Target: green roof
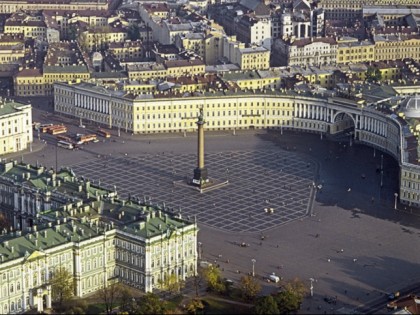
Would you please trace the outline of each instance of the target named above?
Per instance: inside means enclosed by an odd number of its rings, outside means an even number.
[[[81,223],[76,221],[72,221],[51,227],[47,227],[36,231],[20,235],[20,232],[9,233],[9,234],[0,236],[0,256],[2,256],[4,262],[23,257],[29,258],[33,254],[40,255],[44,250],[71,242],[80,242],[103,233],[103,228],[98,226],[85,223]]]
[[[13,114],[16,113],[20,112],[24,107],[29,106],[31,105],[27,104],[24,104],[12,101],[13,102],[0,101],[0,116]]]

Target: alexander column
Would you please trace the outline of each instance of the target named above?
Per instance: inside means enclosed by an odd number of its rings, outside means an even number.
[[[208,175],[207,170],[204,163],[204,126],[205,122],[203,116],[203,108],[200,109],[200,114],[196,123],[198,127],[198,151],[197,168],[194,169],[194,176],[192,182],[192,184],[201,188],[209,183]]]

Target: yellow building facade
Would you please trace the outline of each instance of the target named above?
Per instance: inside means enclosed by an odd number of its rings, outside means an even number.
[[[337,56],[336,60],[337,64],[344,64],[364,62],[375,61],[375,43],[368,41],[362,41],[360,42],[355,38],[348,40],[337,40],[338,45],[337,50]]]
[[[418,60],[420,59],[420,36],[410,36],[402,37],[394,35],[374,35],[375,49],[375,61],[396,60],[401,60],[407,58]]]

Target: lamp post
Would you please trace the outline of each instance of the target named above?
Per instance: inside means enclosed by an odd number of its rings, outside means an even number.
[[[382,189],[383,185],[383,154],[381,154],[381,179],[380,186]]]
[[[198,242],[198,259],[201,260],[202,256],[202,242]]]
[[[398,193],[394,193],[394,198],[395,196],[394,203],[394,209],[397,210],[397,203]]]
[[[251,260],[252,264],[252,277],[256,276],[255,275],[255,267],[256,259],[253,259]]]
[[[309,281],[310,279],[310,296],[313,297],[313,282],[315,281],[314,278],[310,278]]]

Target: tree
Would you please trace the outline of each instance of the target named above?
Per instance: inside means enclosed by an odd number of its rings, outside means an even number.
[[[133,41],[135,41],[139,39],[140,37],[140,33],[138,24],[133,24],[128,27],[127,32],[128,38]]]
[[[277,303],[279,310],[281,314],[289,314],[294,312],[298,310],[302,301],[304,297],[307,293],[307,289],[304,285],[302,281],[296,278],[284,284],[283,290],[274,297]]]
[[[259,315],[272,314],[280,314],[280,312],[278,308],[278,306],[273,296],[269,295],[268,296],[264,296],[257,298],[257,299],[254,309],[255,314]]]
[[[256,281],[254,277],[250,276],[242,276],[240,282],[240,287],[243,297],[248,300],[253,300],[258,294],[261,290],[261,288],[260,284]]]
[[[133,300],[134,296],[132,292],[127,286],[121,285],[119,297],[120,306],[120,310],[123,311],[129,311],[132,307]]]
[[[366,75],[366,80],[369,82],[375,81],[377,82],[381,81],[382,77],[382,75],[379,69],[374,67],[371,67],[371,66],[367,68]]]
[[[220,270],[212,265],[204,269],[203,274],[204,279],[207,281],[208,287],[209,290],[221,293],[225,292],[226,288],[224,283],[223,282],[222,283]]]
[[[96,294],[97,298],[104,302],[105,308],[107,314],[111,314],[114,307],[117,302],[121,297],[123,292],[124,292],[121,284],[117,283],[112,283],[112,284],[105,286],[97,291]]]
[[[166,302],[161,300],[156,294],[150,293],[145,294],[140,300],[137,305],[137,307],[134,312],[141,315],[144,314],[152,315],[153,314],[164,314],[167,309],[167,307]]]
[[[50,281],[52,293],[52,300],[59,303],[60,308],[63,304],[63,303],[71,299],[74,294],[74,287],[73,276],[66,268],[60,267],[55,269],[52,276]]]
[[[67,31],[67,39],[70,40],[76,40],[78,36],[78,29],[76,25],[77,24],[69,24]]]
[[[195,315],[202,312],[204,308],[204,304],[203,303],[200,299],[194,298],[195,299],[191,299],[191,301],[187,304],[186,309],[188,313],[188,314]]]
[[[10,224],[9,220],[8,220],[4,214],[5,213],[0,213],[0,231],[4,229],[9,230]]]
[[[158,281],[162,290],[164,290],[168,291],[173,294],[178,294],[185,285],[185,283],[182,279],[178,278],[176,274],[172,274],[164,278],[164,280],[160,280]]]

